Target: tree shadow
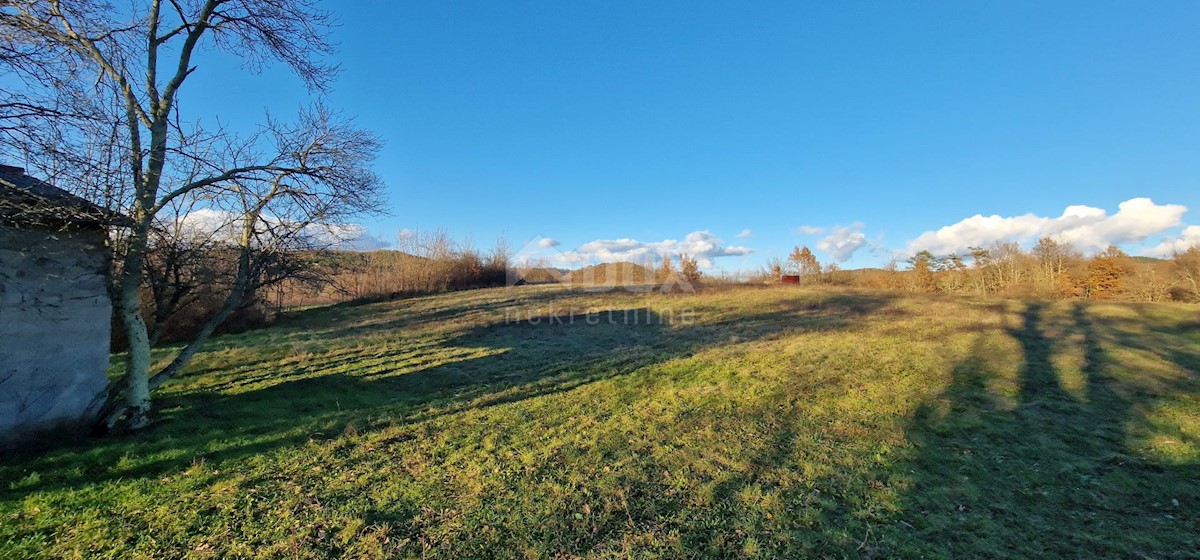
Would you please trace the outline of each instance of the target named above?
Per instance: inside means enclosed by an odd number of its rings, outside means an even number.
[[[1183,557],[1195,553],[1200,542],[1196,516],[1182,506],[1200,499],[1200,473],[1195,464],[1170,464],[1152,459],[1130,447],[1128,428],[1152,404],[1150,395],[1136,391],[1139,379],[1112,375],[1113,364],[1102,342],[1103,337],[1082,302],[1074,305],[1061,331],[1079,333],[1084,389],[1080,397],[1065,389],[1053,359],[1056,341],[1046,334],[1047,313],[1044,304],[1028,303],[1020,325],[1003,330],[1019,343],[1023,356],[1018,375],[1015,404],[989,386],[1003,376],[995,367],[1001,354],[983,334],[976,338],[972,353],[953,367],[951,383],[936,403],[920,406],[911,424],[908,436],[919,448],[911,487],[902,504],[902,526],[898,526],[892,544],[897,550],[932,550],[948,557]]]
[[[547,314],[489,321],[415,344],[366,348],[350,345],[280,366],[254,360],[224,367],[235,371],[233,379],[200,389],[166,394],[160,402],[161,418],[146,432],[54,449],[47,453],[8,455],[1,473],[16,481],[18,474],[36,469],[39,480],[0,488],[0,496],[13,500],[32,492],[75,488],[117,480],[153,479],[186,469],[198,460],[217,465],[354,432],[408,425],[468,410],[478,410],[572,390],[591,383],[621,377],[646,367],[694,354],[714,344],[749,343],[799,329],[819,331],[851,329],[890,303],[889,296],[840,295],[816,300],[794,299],[763,311],[711,318],[685,315],[662,305],[580,313],[569,305]],[[400,329],[480,311],[477,306],[464,306],[376,324],[374,330]],[[318,336],[351,336],[357,331],[330,324]],[[220,348],[255,345],[254,337],[232,336]],[[561,293],[536,294],[535,302],[563,299]],[[523,299],[489,303],[492,312],[514,302]],[[191,376],[213,374],[212,368],[203,368]],[[564,308],[571,316],[558,316]],[[358,314],[342,320],[361,319]]]
[[[301,337],[318,330],[331,338],[355,336],[408,328],[427,323],[472,315],[481,316],[513,306],[539,305],[591,294],[561,286],[514,286],[512,287],[462,291],[449,294],[433,294],[375,303],[362,303],[335,309],[321,308],[292,314],[280,323],[283,330]],[[404,311],[400,317],[386,318],[382,321],[362,320],[364,305],[371,305],[377,308]],[[502,290],[505,297],[495,298],[495,290]],[[447,306],[448,297],[453,298]],[[359,318],[350,325],[346,323]]]

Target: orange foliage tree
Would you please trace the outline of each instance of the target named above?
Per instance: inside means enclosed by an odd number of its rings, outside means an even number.
[[[1117,297],[1123,292],[1123,279],[1130,269],[1128,256],[1118,248],[1110,245],[1106,250],[1094,257],[1088,265],[1087,290],[1087,297],[1094,299],[1112,299]]]

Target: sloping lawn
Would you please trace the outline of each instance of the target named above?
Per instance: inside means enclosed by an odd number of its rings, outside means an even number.
[[[155,424],[143,433],[4,458],[0,471],[0,556],[10,558],[547,558],[833,557],[988,558],[1196,558],[1200,552],[1200,308],[1194,306],[1033,302],[818,291],[789,287],[719,291],[696,295],[599,294],[550,288],[524,287],[474,291],[370,305],[307,310],[267,330],[217,338],[180,378],[164,387]]]

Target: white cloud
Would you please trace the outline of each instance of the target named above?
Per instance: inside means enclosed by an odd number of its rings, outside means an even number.
[[[544,248],[556,247],[561,243],[553,238],[544,238],[538,239],[537,246]]]
[[[525,257],[531,262],[537,261],[550,266],[573,267],[604,262],[632,262],[654,266],[665,254],[677,258],[682,252],[694,257],[702,268],[712,268],[714,258],[748,255],[754,251],[747,247],[726,245],[708,230],[691,232],[682,241],[670,239],[656,242],[645,242],[628,238],[595,240],[568,251],[553,251],[552,255],[544,251],[522,249],[518,263]]]
[[[1165,258],[1185,251],[1194,246],[1200,246],[1200,226],[1188,226],[1182,230],[1181,235],[1176,237],[1164,238],[1158,245],[1145,251],[1146,256]]]
[[[218,243],[237,243],[240,236],[240,216],[232,212],[209,208],[201,208],[173,218],[179,236],[195,243],[213,242]],[[369,234],[366,228],[358,224],[310,224],[300,228],[299,233],[292,238],[299,244],[302,239],[304,246],[313,246],[344,250],[367,251],[388,248],[390,244]],[[286,230],[288,225],[277,218],[270,216],[263,216],[262,220],[275,226],[283,225]]]
[[[392,244],[378,237],[370,235],[366,228],[358,224],[340,224],[326,226],[318,225],[308,226],[305,233],[313,238],[317,246],[343,250],[362,251],[371,251],[389,248]]]
[[[842,262],[852,257],[855,252],[868,244],[865,234],[861,231],[865,225],[857,222],[846,227],[838,226],[831,228],[830,235],[820,240],[816,244],[817,248],[828,254],[837,262]]]
[[[753,235],[752,230],[748,229],[744,229],[736,235],[736,238],[741,239],[749,238]]]
[[[200,243],[210,240],[215,240],[225,242],[236,242],[236,233],[232,223],[237,216],[230,212],[208,208],[200,208],[188,212],[182,215],[176,216],[172,220],[180,238],[196,243]]]
[[[826,228],[818,226],[802,225],[795,230],[798,235],[819,235],[825,232]]]
[[[909,252],[928,250],[937,255],[964,251],[973,246],[986,246],[996,242],[1009,241],[1027,242],[1046,236],[1073,244],[1076,248],[1086,251],[1099,250],[1110,244],[1135,243],[1178,226],[1187,208],[1181,205],[1158,205],[1148,198],[1134,198],[1119,204],[1117,213],[1110,215],[1103,209],[1080,205],[1068,206],[1058,218],[1043,217],[1032,214],[1010,217],[976,215],[935,231],[927,231],[908,244]]]

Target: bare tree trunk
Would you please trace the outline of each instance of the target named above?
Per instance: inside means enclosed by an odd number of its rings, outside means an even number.
[[[104,429],[109,430],[124,416],[129,429],[140,429],[148,423],[151,406],[151,393],[179,372],[186,363],[202,348],[213,333],[243,303],[245,286],[243,273],[239,270],[239,281],[216,315],[210,318],[195,336],[176,356],[169,365],[150,377],[150,346],[146,328],[139,309],[136,305],[137,291],[135,284],[133,295],[135,305],[129,306],[125,300],[126,294],[124,289],[121,294],[120,312],[129,340],[125,381],[122,392],[118,395],[111,395],[100,420]]]
[[[177,110],[179,91],[196,68],[192,53],[207,43],[257,62],[276,60],[288,65],[311,88],[324,91],[336,68],[321,61],[333,48],[326,35],[333,18],[312,0],[237,2],[226,0],[172,1],[164,13],[161,0],[135,4],[133,14],[103,8],[86,1],[6,0],[0,4],[0,45],[6,52],[6,70],[14,71],[15,80],[47,100],[72,102],[79,111],[45,113],[46,118],[60,123],[70,133],[60,136],[97,149],[98,158],[86,157],[77,174],[84,184],[100,181],[105,200],[121,207],[134,223],[128,234],[128,243],[115,254],[111,291],[129,346],[124,379],[114,381],[96,427],[108,430],[124,418],[131,429],[148,424],[152,390],[179,370],[213,332],[259,285],[251,286],[247,256],[243,255],[235,290],[221,310],[164,370],[151,377],[151,344],[162,333],[148,331],[139,296],[156,216],[181,196],[202,196],[215,209],[241,195],[250,233],[268,204],[274,221],[260,233],[267,239],[241,245],[257,250],[275,241],[274,251],[304,248],[304,224],[333,224],[377,207],[380,180],[368,167],[379,150],[379,140],[319,106],[291,126],[268,118],[266,130],[243,138],[223,130],[204,131],[195,120],[181,118]],[[77,95],[63,95],[64,84],[91,83]],[[256,204],[262,185],[274,185],[270,195]],[[281,229],[292,238],[280,241],[271,230]],[[0,102],[12,97],[0,87]],[[0,146],[12,141],[0,133]],[[45,158],[60,160],[54,149]],[[0,117],[20,116],[0,111]],[[170,52],[170,61],[158,57]]]
[[[146,248],[146,237],[138,232],[140,222],[128,239],[129,246],[125,248],[125,259],[115,296],[117,312],[125,331],[129,348],[126,357],[125,376],[120,385],[111,389],[106,403],[99,418],[99,428],[105,431],[110,430],[123,416],[127,416],[127,425],[132,429],[138,429],[148,424],[151,405],[148,381],[151,356],[149,335],[142,313],[139,294],[142,276],[142,265]]]
[[[148,334],[137,303],[137,285],[131,285],[122,290],[120,306],[120,315],[125,328],[129,346],[127,357],[124,393],[125,399],[123,414],[108,415],[103,420],[107,428],[113,427],[122,415],[127,416],[129,428],[136,429],[143,427],[148,423],[151,404],[147,373],[150,367],[150,348]]]

